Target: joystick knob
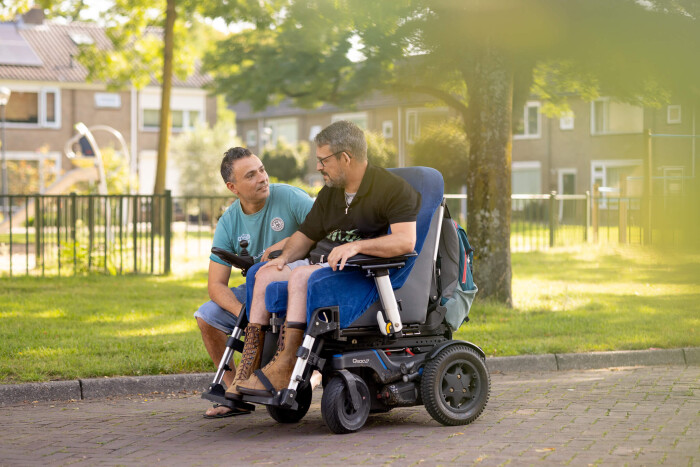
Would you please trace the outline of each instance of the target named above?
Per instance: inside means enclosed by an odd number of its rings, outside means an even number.
[[[249,254],[246,248],[249,244],[250,243],[246,240],[241,240],[239,244],[241,249],[241,251],[239,256],[249,256]]]

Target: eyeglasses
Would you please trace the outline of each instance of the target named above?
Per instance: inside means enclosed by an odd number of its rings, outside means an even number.
[[[325,169],[325,161],[331,157],[336,156],[343,153],[347,153],[347,151],[346,150],[342,150],[322,158],[318,159],[317,158],[317,163],[320,163],[323,169],[324,167]],[[351,157],[349,153],[347,154]]]

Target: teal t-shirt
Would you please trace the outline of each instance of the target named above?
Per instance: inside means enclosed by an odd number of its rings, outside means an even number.
[[[296,232],[313,205],[313,199],[305,192],[299,188],[283,184],[270,184],[270,193],[263,208],[256,213],[248,215],[241,210],[240,200],[236,200],[222,215],[217,224],[212,245],[227,250],[236,254],[240,254],[240,241],[244,239],[249,242],[247,250],[257,264],[263,255],[266,247],[276,243]],[[228,265],[216,255],[211,254],[209,259],[223,265]]]

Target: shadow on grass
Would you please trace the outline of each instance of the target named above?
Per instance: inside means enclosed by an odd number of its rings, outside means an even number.
[[[0,331],[0,378],[6,383],[25,381],[101,376],[170,373],[214,370],[204,349],[193,313],[207,299],[206,272],[185,277],[122,276],[118,277],[94,276],[62,278],[23,278],[0,281],[0,315],[3,325]],[[234,277],[231,286],[241,282],[242,278]]]
[[[654,348],[675,348],[700,346],[700,293],[648,296],[608,294],[599,294],[581,306],[559,311],[537,308],[529,310],[509,309],[497,304],[482,301],[473,307],[471,321],[455,334],[455,338],[470,340],[480,345],[489,356],[529,354],[560,353],[618,350],[634,350]]]

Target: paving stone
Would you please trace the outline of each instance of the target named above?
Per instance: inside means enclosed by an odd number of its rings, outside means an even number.
[[[255,464],[288,465],[383,464],[402,465],[502,465],[556,464],[649,465],[663,462],[669,465],[691,465],[700,455],[700,422],[695,394],[685,389],[700,385],[700,366],[638,367],[615,370],[577,370],[550,372],[493,374],[491,400],[481,417],[469,426],[445,427],[432,420],[423,407],[397,408],[388,413],[374,415],[360,432],[342,436],[330,434],[320,415],[320,389],[315,392],[311,410],[299,424],[281,425],[271,420],[262,407],[249,416],[206,421],[201,415],[210,404],[194,394],[165,394],[142,397],[116,397],[73,402],[39,403],[0,407],[0,424],[7,435],[0,437],[0,464],[23,465],[51,464],[62,465],[193,465],[200,464],[223,465]],[[662,400],[647,400],[649,392],[672,395]]]
[[[559,370],[586,369],[618,367],[641,366],[668,365],[686,365],[686,357],[684,353],[684,349],[657,349],[655,350],[623,351],[582,353],[572,354],[557,354],[556,359]]]

